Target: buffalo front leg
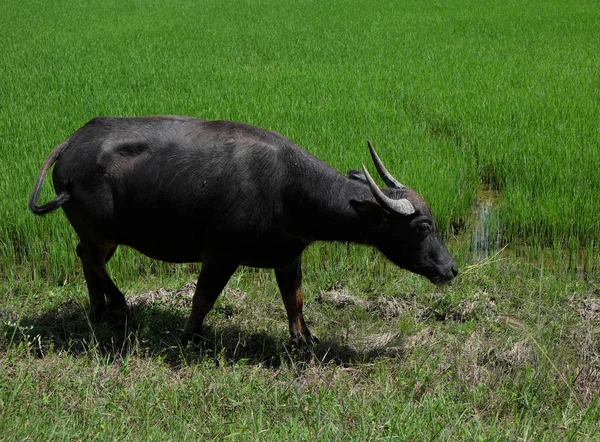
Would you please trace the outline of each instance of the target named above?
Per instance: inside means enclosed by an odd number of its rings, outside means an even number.
[[[201,334],[204,318],[214,305],[216,300],[230,278],[237,268],[238,264],[224,261],[212,260],[207,259],[203,261],[195,292],[192,301],[192,310],[190,316],[185,325],[184,330],[180,337],[182,344],[185,345]]]
[[[108,274],[106,268],[106,264],[116,249],[116,245],[85,241],[81,241],[77,247],[77,253],[81,260],[90,299],[90,315],[96,320],[106,318],[112,322],[122,322],[126,319],[127,311],[126,299],[122,293],[116,286]],[[108,298],[108,306],[106,303],[106,298]]]
[[[275,270],[275,275],[284,303],[288,318],[292,343],[295,345],[302,343],[315,343],[319,341],[310,332],[304,321],[302,310],[303,306],[303,302],[301,286],[302,282],[301,259],[299,256],[289,267]]]

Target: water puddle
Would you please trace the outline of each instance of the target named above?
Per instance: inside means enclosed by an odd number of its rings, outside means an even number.
[[[565,245],[557,244],[553,247],[547,247],[515,243],[507,244],[507,239],[503,233],[503,224],[500,214],[504,196],[496,189],[488,185],[481,185],[477,193],[477,199],[474,205],[467,235],[462,239],[470,241],[471,267],[475,267],[510,256],[522,258],[536,269],[551,268],[556,271],[563,272],[576,272],[583,275],[590,274],[600,268],[600,257],[598,253],[598,247],[593,245],[583,248],[576,244]]]
[[[478,263],[486,259],[491,255],[502,248],[502,223],[498,212],[502,202],[502,196],[499,191],[489,186],[482,185],[477,193],[477,200],[473,211],[471,243],[471,248],[473,256],[473,262]]]

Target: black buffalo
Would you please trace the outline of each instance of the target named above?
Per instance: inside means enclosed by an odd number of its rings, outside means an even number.
[[[81,240],[76,248],[87,281],[93,318],[127,313],[126,299],[107,273],[106,264],[120,244],[127,245],[152,258],[173,262],[203,262],[190,314],[181,337],[185,343],[201,331],[204,318],[236,268],[241,265],[274,269],[286,309],[293,342],[314,340],[303,319],[301,285],[301,253],[313,241],[345,241],[374,246],[396,265],[422,275],[437,284],[447,283],[457,275],[457,267],[440,236],[428,205],[415,191],[398,183],[387,171],[369,143],[369,149],[378,172],[389,188],[379,189],[364,166],[362,172],[351,170],[347,178],[278,133],[244,124],[226,121],[207,121],[188,117],[159,116],[134,118],[94,118],[52,151],[43,164],[30,199],[29,208],[34,214],[43,215],[61,207]],[[40,207],[37,203],[44,178],[54,163],[53,181],[57,197]]]

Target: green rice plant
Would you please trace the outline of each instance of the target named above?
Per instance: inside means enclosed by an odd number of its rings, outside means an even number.
[[[0,260],[2,277],[45,277],[58,281],[72,280],[77,264],[73,250],[76,240],[64,218],[57,214],[39,220],[26,211],[26,201],[39,167],[51,148],[96,115],[186,114],[206,118],[238,120],[278,131],[343,172],[370,163],[365,144],[369,138],[398,180],[418,190],[430,204],[442,231],[452,237],[467,225],[480,183],[494,186],[506,197],[499,213],[504,243],[551,247],[557,242],[568,245],[576,238],[589,255],[597,256],[599,221],[596,202],[600,189],[600,170],[598,78],[600,37],[596,30],[600,9],[596,1],[582,1],[574,5],[539,0],[477,3],[454,0],[445,3],[380,1],[367,6],[351,0],[324,3],[313,0],[275,3],[267,0],[203,2],[89,2],[70,0],[59,4],[6,0],[0,20],[0,127],[0,191],[4,197],[0,210]],[[152,268],[150,261],[127,252],[111,265],[117,277],[124,279]],[[359,262],[363,253],[341,247],[345,262]],[[307,260],[318,263],[319,257],[309,252]],[[43,197],[52,197],[49,184]]]

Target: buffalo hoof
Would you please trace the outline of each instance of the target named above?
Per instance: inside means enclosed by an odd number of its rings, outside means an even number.
[[[307,332],[304,334],[291,337],[291,342],[292,346],[297,347],[309,347],[317,344],[320,342],[318,338],[314,336],[309,332]]]
[[[196,346],[200,344],[203,340],[203,338],[201,334],[197,332],[198,333],[193,333],[185,332],[185,331],[180,334],[179,339],[183,347],[190,345]]]
[[[106,308],[97,308],[93,309],[93,308],[89,310],[89,318],[92,322],[96,324],[101,323],[103,322],[106,314]]]
[[[131,323],[131,315],[128,306],[124,304],[124,306],[110,308],[98,309],[91,310],[89,314],[92,321],[97,324],[104,323],[108,324],[110,326],[125,326],[126,324]]]
[[[109,325],[116,326],[123,326],[131,323],[131,316],[130,311],[127,305],[124,306],[112,308],[107,309],[104,314],[104,319]]]

